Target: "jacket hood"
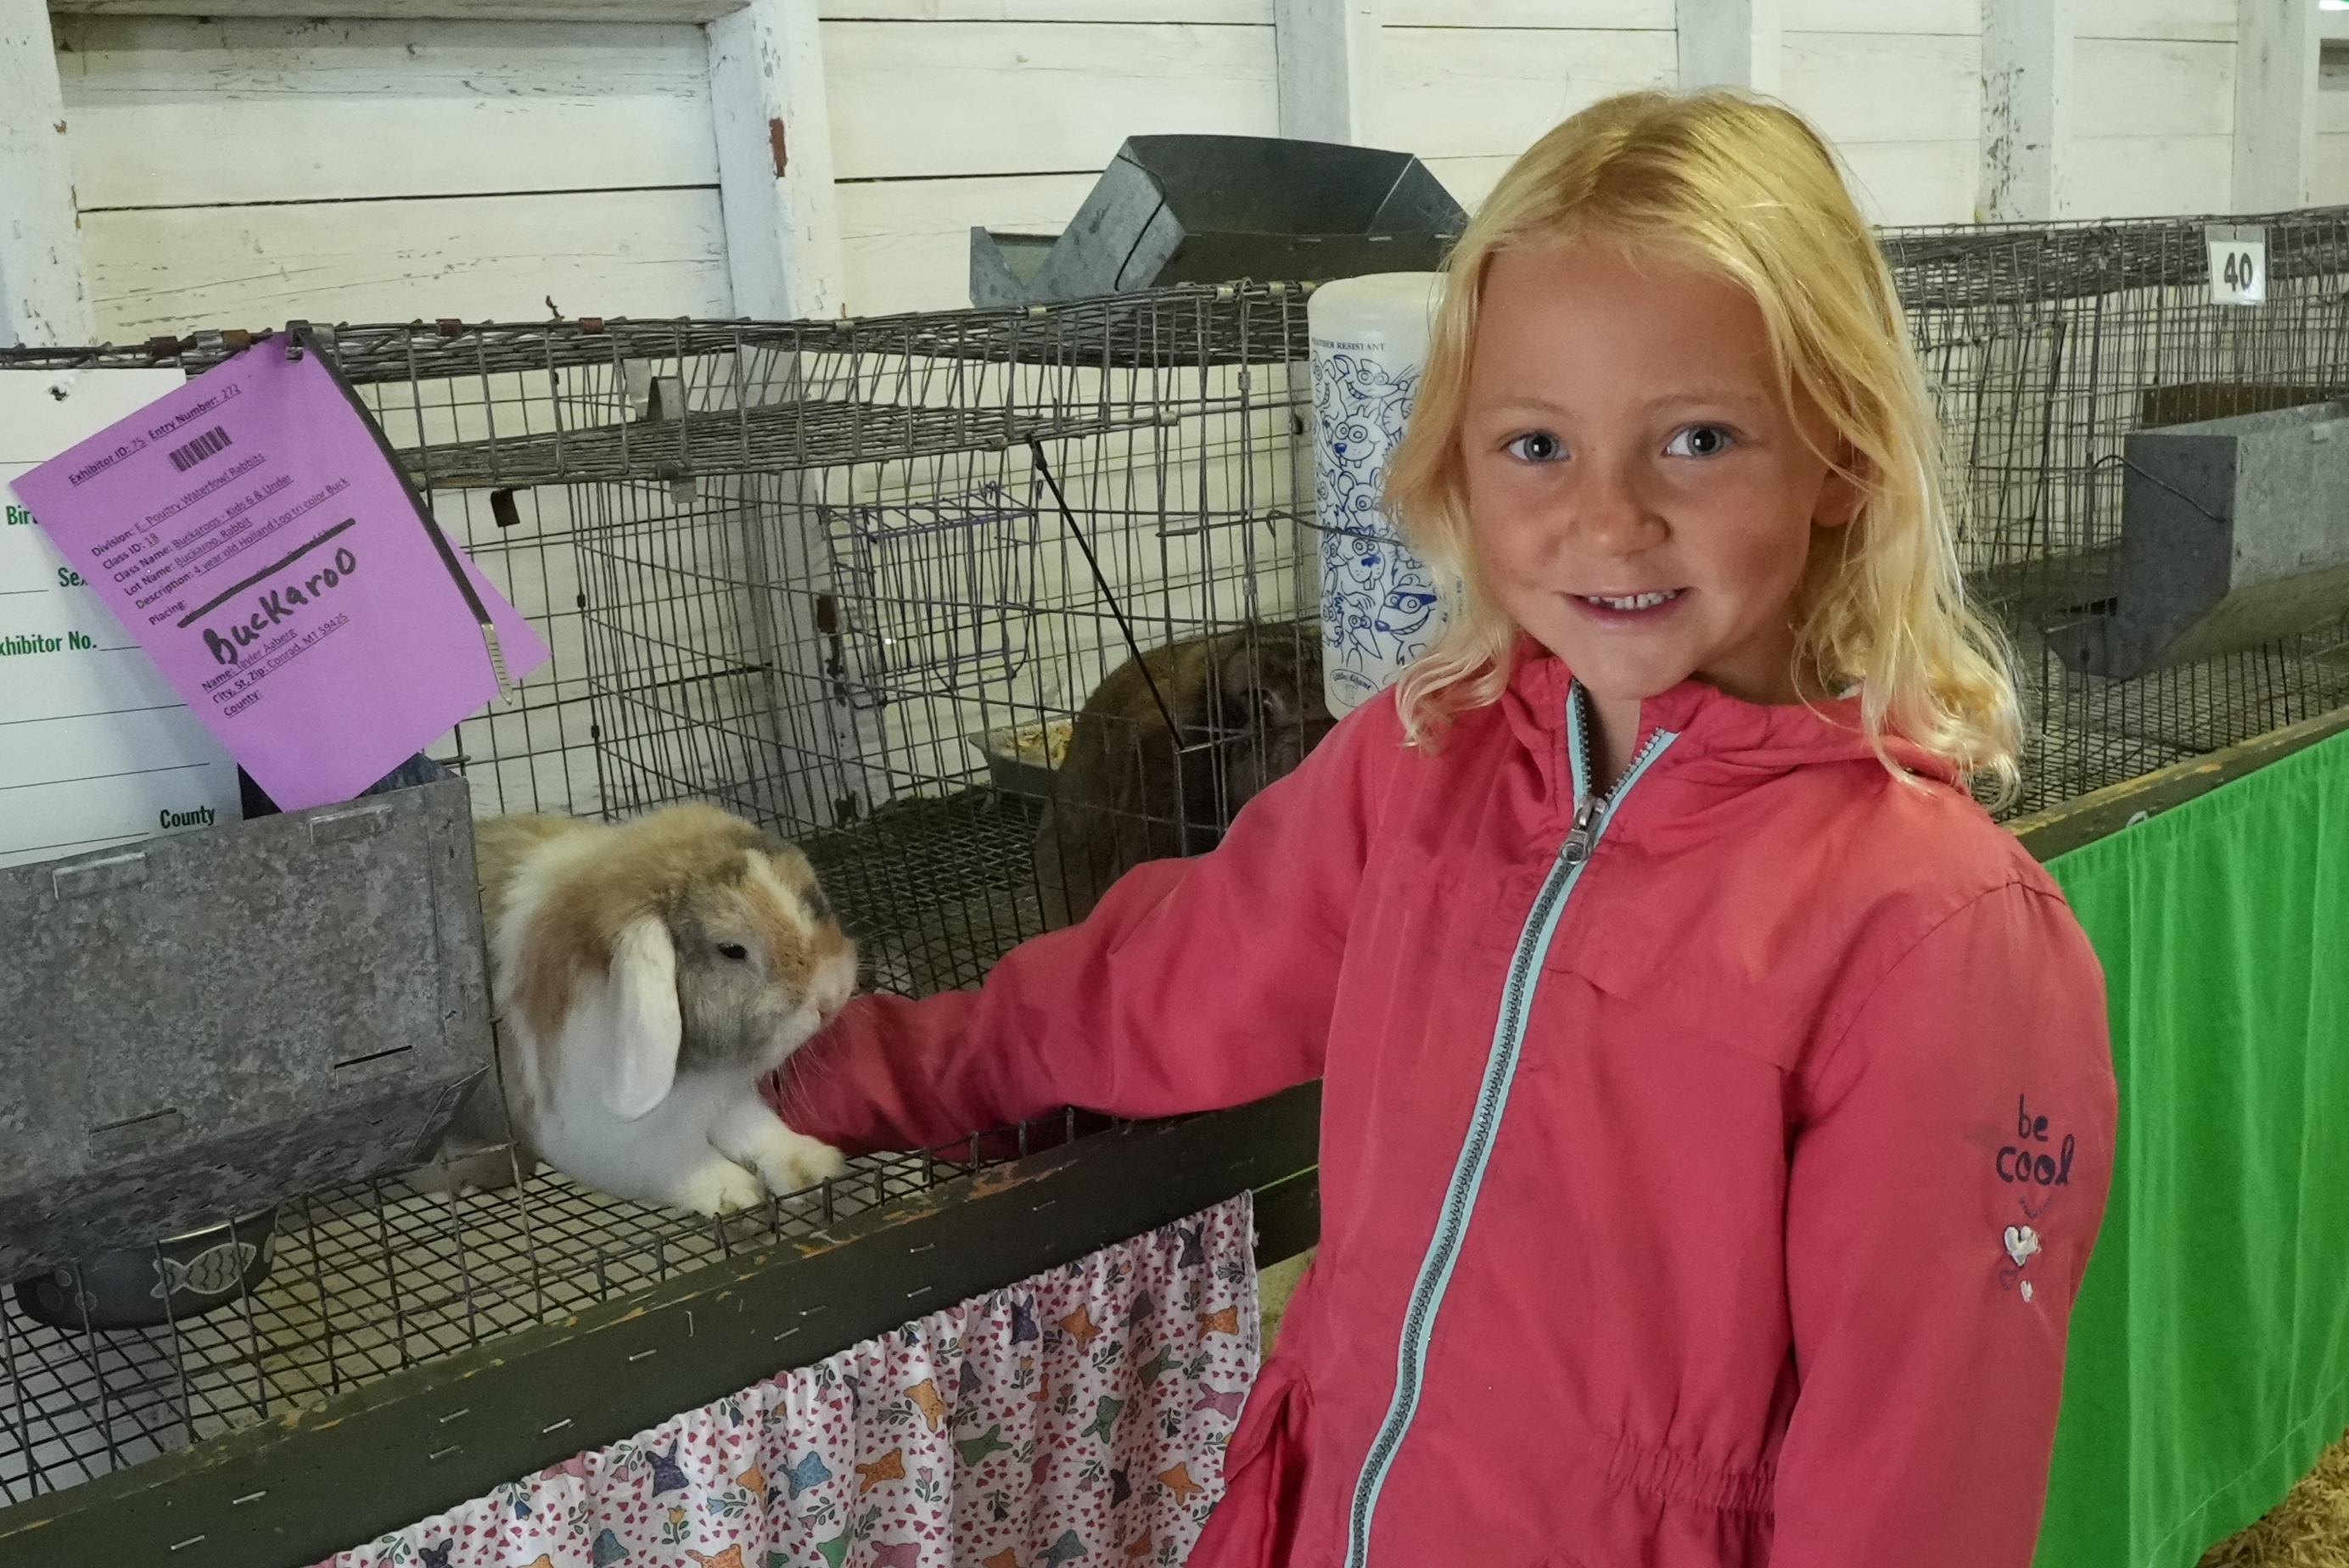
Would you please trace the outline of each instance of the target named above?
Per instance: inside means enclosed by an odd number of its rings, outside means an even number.
[[[1856,696],[1815,704],[1761,705],[1742,700],[1692,678],[1642,702],[1637,748],[1647,746],[1659,729],[1676,736],[1666,759],[1671,773],[1685,785],[1737,790],[1806,767],[1858,762],[1883,766],[1861,726],[1861,704]],[[1571,801],[1575,788],[1568,745],[1568,700],[1573,676],[1559,657],[1529,638],[1519,639],[1512,676],[1499,704],[1513,734],[1537,761],[1552,800]],[[1887,735],[1883,750],[1905,771],[1955,787],[1958,772],[1947,760],[1900,737]]]

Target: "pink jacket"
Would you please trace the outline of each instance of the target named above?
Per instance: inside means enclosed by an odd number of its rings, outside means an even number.
[[[1228,1490],[1191,1563],[1398,1568],[1470,1562],[1534,1568],[2024,1568],[2033,1554],[2060,1392],[2066,1321],[2106,1201],[2116,1111],[2098,963],[2051,880],[1956,787],[1896,781],[1857,735],[1851,708],[1754,707],[1692,682],[1644,704],[1640,762],[1604,802],[1578,782],[1582,748],[1562,666],[1537,652],[1521,660],[1501,704],[1463,717],[1433,758],[1404,748],[1391,698],[1351,715],[1293,775],[1252,801],[1216,851],[1129,872],[1082,924],[1023,944],[974,992],[862,999],[791,1066],[778,1098],[793,1126],[852,1149],[935,1143],[1070,1102],[1136,1118],[1234,1105],[1322,1076],[1322,1243],[1227,1452]]]

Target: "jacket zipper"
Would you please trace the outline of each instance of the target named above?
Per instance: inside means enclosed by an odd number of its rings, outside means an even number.
[[[1350,1513],[1346,1568],[1367,1568],[1369,1532],[1381,1492],[1420,1404],[1430,1336],[1451,1278],[1513,1084],[1537,982],[1564,908],[1612,816],[1640,779],[1677,736],[1674,732],[1656,730],[1612,789],[1601,795],[1594,776],[1587,696],[1578,683],[1569,687],[1568,736],[1576,808],[1570,828],[1521,931],[1505,985],[1502,1006],[1475,1105],[1429,1246],[1409,1299],[1399,1347],[1396,1387],[1359,1477]]]
[[[1569,686],[1568,718],[1569,767],[1577,805],[1568,836],[1561,849],[1561,859],[1575,866],[1588,859],[1606,799],[1597,788],[1594,738],[1590,706],[1587,695],[1577,682]]]

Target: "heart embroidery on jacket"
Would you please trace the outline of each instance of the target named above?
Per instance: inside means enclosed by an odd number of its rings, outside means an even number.
[[[2006,1227],[2003,1233],[2004,1249],[2017,1268],[2023,1266],[2029,1258],[2041,1251],[2041,1241],[2034,1229],[2028,1225]]]

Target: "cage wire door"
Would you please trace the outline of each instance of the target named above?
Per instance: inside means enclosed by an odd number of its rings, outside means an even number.
[[[1154,291],[1060,306],[802,324],[592,322],[341,327],[333,348],[440,520],[551,642],[553,665],[431,749],[471,780],[475,811],[623,816],[672,800],[713,799],[802,842],[867,957],[868,982],[915,994],[975,982],[1004,949],[1050,923],[1038,844],[1089,705],[1135,656],[1182,646],[1193,672],[1239,646],[1252,663],[1318,644],[1304,295],[1293,287]],[[2349,702],[2349,623],[2118,681],[2071,672],[2048,648],[2044,628],[2110,595],[2126,435],[2134,428],[2333,397],[2349,387],[2349,211],[2266,218],[2271,292],[2256,309],[2210,304],[2199,222],[1893,231],[1883,237],[1910,325],[1949,427],[1960,549],[1971,588],[2019,648],[2029,716],[2021,812],[2064,800]],[[280,1209],[268,1281],[231,1307],[146,1331],[61,1330],[0,1310],[0,1501],[14,1503],[615,1295],[854,1204],[916,1191],[942,1169],[912,1158],[869,1163],[827,1190],[717,1225],[616,1203],[545,1173],[508,1192],[451,1199],[385,1181],[301,1198]],[[1161,686],[1181,674],[1170,659],[1091,727],[1108,753],[1160,746],[1195,796],[1240,789],[1254,767],[1219,717],[1182,731]],[[1185,847],[1204,808],[1181,790],[1123,809]],[[152,363],[153,353],[0,351],[0,364]],[[192,371],[236,346],[216,335],[169,347]]]

